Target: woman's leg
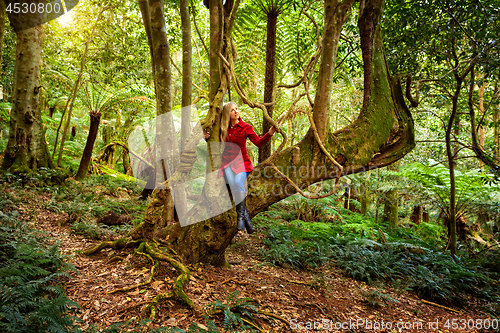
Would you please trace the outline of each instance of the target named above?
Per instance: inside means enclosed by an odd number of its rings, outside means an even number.
[[[245,230],[244,209],[243,211],[242,202],[245,198],[245,192],[240,191],[235,179],[236,175],[230,166],[223,169],[226,181],[229,185],[236,209],[237,215],[237,229],[241,231]]]
[[[244,192],[247,193],[245,183],[247,178],[249,174],[249,172],[241,172],[237,174],[236,174],[234,178],[235,188],[235,190]]]
[[[245,182],[249,174],[249,172],[242,172],[235,174],[233,170],[232,170],[230,166],[229,166],[224,169],[223,169],[226,182],[228,184],[229,184],[234,199],[234,193],[237,192],[244,192],[246,195],[246,189]],[[235,200],[235,204],[237,204],[241,201],[236,202]]]
[[[243,198],[241,203],[242,207],[243,218],[245,223],[246,229],[249,234],[253,233],[255,230],[251,222],[246,206],[246,180],[249,174],[249,172],[242,172],[235,175],[235,188],[238,193],[241,193],[241,197]]]
[[[225,178],[231,189],[238,216],[237,222],[237,226],[238,230],[244,230],[246,226],[246,228],[248,233],[253,233],[254,229],[248,216],[246,208],[246,195],[245,182],[247,177],[249,173],[243,172],[235,174],[233,170],[229,167],[225,167],[224,172]]]

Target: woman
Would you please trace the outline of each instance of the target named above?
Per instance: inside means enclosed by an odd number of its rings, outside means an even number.
[[[231,143],[224,145],[224,151],[222,155],[219,176],[223,174],[231,189],[236,207],[237,215],[237,229],[241,231],[246,228],[248,234],[252,234],[255,230],[251,222],[246,206],[246,198],[245,181],[249,174],[253,169],[253,165],[248,155],[246,147],[246,140],[247,138],[258,147],[264,146],[277,131],[273,126],[264,136],[260,137],[255,133],[251,125],[246,123],[240,118],[238,107],[234,102],[227,102],[223,107],[221,118],[220,142]],[[206,132],[205,136],[206,140],[210,137],[210,133]]]

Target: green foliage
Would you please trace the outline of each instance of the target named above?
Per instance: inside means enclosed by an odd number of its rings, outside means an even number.
[[[392,302],[399,303],[399,301],[395,299],[391,296],[388,294],[383,293],[383,291],[379,289],[368,290],[361,288],[359,291],[359,293],[365,300],[370,306],[375,307],[381,306],[384,304],[388,304]]]
[[[108,239],[115,235],[114,233],[106,228],[106,226],[98,226],[97,224],[89,222],[78,221],[71,224],[71,232],[72,234],[84,236],[86,238],[99,240],[102,239]]]
[[[415,290],[419,296],[438,301],[460,303],[465,295],[471,294],[491,301],[500,294],[498,280],[500,276],[499,259],[491,260],[491,254],[486,258],[478,259],[470,258],[466,260],[444,254],[437,250],[437,245],[441,244],[445,231],[443,227],[430,223],[412,224],[392,230],[386,225],[374,223],[370,217],[356,213],[352,213],[344,216],[345,224],[337,224],[316,222],[312,223],[295,220],[286,225],[281,225],[276,222],[266,229],[267,237],[264,241],[268,248],[260,251],[263,258],[273,264],[292,268],[311,269],[331,260],[353,278],[370,284],[387,283],[399,288]],[[385,236],[387,243],[380,238],[381,231]]]
[[[68,271],[75,270],[73,266],[64,262],[64,257],[60,254],[57,244],[47,248],[43,246],[41,238],[35,235],[34,231],[29,229],[26,223],[19,222],[14,215],[1,213],[0,218],[0,328],[2,332],[11,332],[15,333],[24,332],[77,332],[73,325],[75,320],[74,314],[78,304],[66,297],[63,290],[59,285],[61,278],[69,278]]]
[[[455,174],[456,198],[456,211],[459,213],[487,213],[498,214],[498,209],[500,186],[496,184],[494,175],[482,172],[481,170],[473,170],[462,172],[456,169]],[[438,199],[437,205],[445,214],[449,214],[450,182],[449,175],[449,171],[446,167],[439,165],[432,167],[426,166],[420,163],[414,163],[402,168],[401,175],[414,181],[421,186],[415,190],[423,196],[429,196]]]
[[[208,305],[213,313],[222,312],[224,316],[223,325],[225,332],[240,332],[243,330],[250,332],[254,332],[253,328],[245,323],[241,318],[242,314],[252,319],[252,312],[258,312],[254,305],[250,303],[253,300],[249,298],[238,298],[239,291],[236,291],[228,295],[225,303],[219,300],[214,303]],[[205,330],[200,332],[206,332]]]
[[[332,196],[319,199],[309,199],[298,195],[294,195],[272,206],[275,210],[267,212],[268,215],[277,210],[280,213],[273,213],[276,214],[281,214],[282,218],[289,221],[295,219],[306,221],[318,221],[339,220],[343,220],[338,208],[336,208],[337,203],[335,201],[336,197]]]

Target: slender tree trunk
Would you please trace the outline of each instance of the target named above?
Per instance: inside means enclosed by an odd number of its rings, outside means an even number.
[[[395,189],[390,190],[385,193],[384,202],[384,209],[383,216],[382,220],[388,222],[391,229],[396,229],[398,224],[398,209],[399,197],[397,188],[393,188]],[[398,162],[392,164],[387,167],[387,170],[398,171]]]
[[[157,89],[156,77],[155,68],[154,50],[153,45],[151,27],[151,20],[148,0],[139,0],[139,6],[148,42],[150,52],[152,71],[155,93],[157,95],[156,89]],[[144,200],[152,193],[156,182],[156,170],[150,170],[148,179],[147,183],[141,194],[141,198]]]
[[[460,133],[460,119],[458,115],[455,115],[454,126],[453,132],[455,136],[455,138],[458,138]],[[454,155],[453,163],[453,167],[456,171],[457,167],[457,162],[456,158],[458,157],[459,146],[457,142],[453,143],[453,157]]]
[[[346,0],[342,1],[336,0],[325,0],[324,4],[325,18],[325,31],[323,37],[323,42],[316,94],[314,100],[313,119],[320,138],[321,140],[325,140],[328,120],[328,110],[331,94],[333,81],[332,80],[336,61],[338,45],[342,26],[349,14],[354,0]],[[364,13],[372,13],[371,7],[369,10],[361,11],[359,27],[371,26],[371,30],[375,28],[372,21],[366,22],[361,15]],[[371,48],[370,54],[365,56],[366,61],[365,66],[371,67]],[[373,30],[370,40],[361,41],[366,45],[371,45],[373,40]],[[365,85],[365,93],[369,92],[369,85]],[[380,7],[384,0],[380,0]],[[367,74],[365,69],[365,79]]]
[[[83,180],[86,176],[88,172],[88,167],[91,160],[94,144],[97,137],[98,132],[100,123],[101,113],[99,112],[90,112],[90,126],[86,144],[83,153],[79,168],[75,177],[78,180]]]
[[[455,93],[452,99],[452,110],[448,124],[445,137],[447,154],[449,171],[450,179],[450,206],[449,243],[448,249],[449,248],[452,255],[456,255],[457,247],[456,218],[456,195],[455,172],[455,168],[454,155],[452,151],[451,134],[454,122],[458,107],[458,97],[460,93],[461,83],[457,83]]]
[[[210,68],[209,72],[210,76],[209,93],[209,101],[212,102],[221,84],[221,63],[218,54],[223,38],[223,25],[222,14],[223,9],[219,7],[219,1],[215,0],[209,1],[210,23],[210,35],[209,58],[209,62]]]
[[[4,0],[0,0],[0,13],[2,13],[2,15],[0,15],[0,79],[1,81],[3,75],[2,68],[2,63],[3,59],[2,58],[3,50],[3,46],[5,31],[5,12],[6,14],[5,4]]]
[[[456,84],[454,94],[452,98],[452,108],[446,131],[446,135],[445,138],[448,162],[450,181],[450,205],[449,210],[450,214],[449,231],[449,242],[448,247],[452,255],[456,255],[457,251],[457,232],[456,209],[456,194],[455,171],[454,152],[452,151],[451,134],[454,125],[456,121],[455,118],[458,111],[458,101],[462,87],[463,77],[455,73]]]
[[[494,141],[495,145],[494,152],[496,163],[500,162],[499,154],[500,148],[500,126],[499,122],[500,116],[499,118],[500,112],[500,106],[495,106],[493,112],[494,132]]]
[[[16,57],[14,72],[13,105],[10,118],[9,137],[2,166],[4,170],[9,169],[13,172],[27,172],[42,167],[49,167],[46,143],[43,136],[39,99],[40,83],[41,49],[43,34],[42,26],[31,28],[17,32]]]
[[[275,84],[276,80],[275,75],[276,53],[276,35],[278,14],[274,11],[269,11],[267,14],[267,25],[266,48],[266,63],[264,89],[264,103],[270,103],[274,102],[275,96]],[[260,164],[271,155],[272,147],[272,140],[271,140],[263,146],[259,148],[259,156],[258,160]],[[262,125],[262,129],[263,133],[267,133],[272,126],[264,117]],[[274,106],[271,105],[266,107],[270,117],[272,117]]]
[[[483,115],[484,111],[484,92],[485,86],[484,75],[483,77],[483,81],[482,85],[478,87],[478,91],[479,109],[479,115]],[[482,150],[484,150],[485,137],[485,133],[484,129],[482,125],[480,125],[479,128],[479,145]],[[484,164],[480,159],[480,169],[484,168]]]
[[[192,54],[191,33],[191,29],[189,11],[189,0],[180,0],[180,6],[182,30],[182,47],[183,51],[182,64],[182,100],[181,107],[182,105],[181,128],[181,150],[184,150],[185,144],[191,131],[191,112],[192,90]]]

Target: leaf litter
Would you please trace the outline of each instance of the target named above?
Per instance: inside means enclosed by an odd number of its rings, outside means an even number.
[[[198,308],[205,308],[219,300],[223,302],[237,290],[239,298],[251,298],[260,312],[252,315],[252,322],[263,332],[315,332],[319,329],[304,329],[311,324],[330,325],[327,332],[420,332],[424,331],[459,332],[464,330],[444,328],[446,322],[492,319],[480,309],[481,302],[473,298],[467,299],[463,308],[454,308],[458,313],[423,302],[412,292],[399,293],[388,287],[382,292],[394,301],[372,307],[366,300],[362,293],[375,289],[362,282],[350,279],[330,262],[312,270],[299,270],[274,266],[262,261],[258,253],[260,248],[264,247],[263,235],[258,232],[252,235],[238,234],[226,251],[227,262],[232,263],[231,268],[209,266],[201,264],[190,266],[191,278],[184,290]],[[70,233],[70,227],[66,224],[67,216],[43,209],[43,194],[32,192],[32,199],[19,205],[20,218],[33,223],[35,228],[46,231],[51,238],[48,242],[58,241],[62,253],[68,255],[68,261],[76,267],[80,274],[72,273],[72,279],[64,282],[66,294],[81,306],[77,316],[84,321],[83,330],[93,323],[105,328],[115,323],[142,318],[147,315],[141,311],[151,298],[160,293],[168,292],[177,276],[176,270],[162,261],[153,280],[150,284],[125,292],[109,293],[115,289],[127,287],[145,281],[149,275],[151,263],[144,257],[133,255],[130,249],[119,251],[108,249],[90,257],[80,254],[99,242]],[[167,300],[160,303],[155,320],[149,325],[149,329],[161,327],[178,327],[186,330],[194,321],[202,328],[206,328],[205,318],[196,316],[180,302],[175,300]],[[219,315],[210,318],[221,329],[223,317]],[[361,320],[365,323],[350,329],[348,325]],[[394,329],[399,322],[406,323],[406,328]],[[480,329],[467,329],[468,332],[484,332]],[[429,325],[439,322],[438,330]],[[393,330],[385,328],[389,322],[393,325]],[[380,327],[383,322],[386,326]]]

